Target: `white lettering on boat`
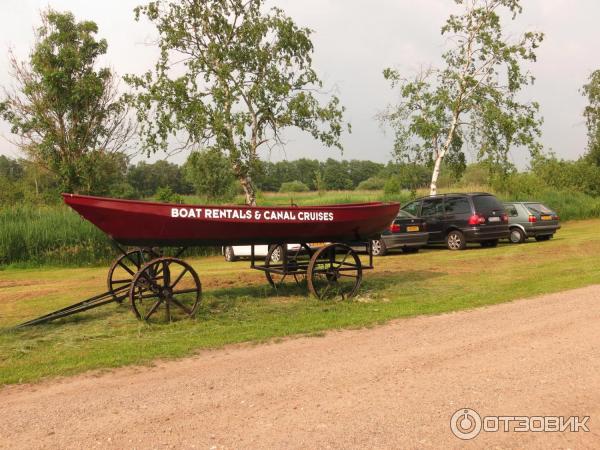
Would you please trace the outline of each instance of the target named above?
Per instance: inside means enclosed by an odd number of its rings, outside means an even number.
[[[304,211],[300,210],[264,209],[258,210],[235,208],[201,208],[179,207],[172,207],[171,212],[171,218],[220,220],[229,219],[239,221],[267,221],[290,222],[325,222],[334,220],[334,213],[330,211]]]

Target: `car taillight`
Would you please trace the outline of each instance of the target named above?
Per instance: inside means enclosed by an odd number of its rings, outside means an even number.
[[[532,215],[529,215],[528,220],[530,223],[534,223],[538,221],[537,220],[536,216]]]
[[[392,224],[391,224],[389,228],[392,233],[397,233],[401,231],[400,225],[394,223]]]
[[[554,215],[553,218],[553,220],[557,220],[558,221],[559,220],[559,216],[558,215]]]
[[[469,225],[473,225],[484,224],[486,221],[485,217],[481,215],[476,214],[469,217],[468,223]]]
[[[508,222],[508,215],[506,214],[502,214],[501,218],[502,222]]]

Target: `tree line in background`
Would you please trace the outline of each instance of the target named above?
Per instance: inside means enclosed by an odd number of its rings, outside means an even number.
[[[151,163],[143,161],[129,165],[126,160],[116,158],[102,169],[103,176],[88,193],[94,195],[106,195],[123,198],[158,198],[164,200],[174,200],[169,195],[194,195],[211,200],[230,200],[242,191],[230,170],[226,158],[218,152],[209,150],[201,152],[194,152],[182,166],[162,160]],[[365,160],[340,161],[332,159],[321,161],[303,158],[293,161],[266,162],[258,161],[255,165],[252,176],[258,190],[264,192],[292,192],[363,189],[368,190],[383,189],[386,181],[398,176],[403,189],[417,189],[427,184],[428,168],[414,165],[410,169],[405,165],[391,163],[383,164]],[[25,159],[14,159],[0,155],[0,204],[8,205],[23,202],[42,203],[56,203],[62,185],[56,176]]]
[[[162,160],[151,163],[143,161],[130,165],[124,158],[116,158],[105,164],[101,172],[103,176],[89,193],[120,198],[152,198],[164,201],[183,201],[182,196],[195,195],[205,201],[233,201],[234,196],[244,193],[229,169],[228,162],[218,151],[194,152],[182,166]],[[413,163],[377,163],[366,160],[329,160],[323,161],[303,158],[292,161],[266,162],[258,161],[252,173],[258,191],[292,193],[314,191],[347,190],[377,190],[392,195],[405,191],[414,193],[429,186],[431,167]],[[575,161],[561,160],[554,155],[534,157],[531,169],[525,172],[518,172],[514,167],[507,171],[485,161],[446,169],[439,181],[440,187],[474,187],[487,188],[510,195],[535,197],[549,189],[580,192],[592,196],[600,196],[600,168],[596,153],[590,152]],[[24,203],[49,204],[58,202],[62,185],[56,176],[25,159],[15,159],[0,155],[0,207]]]

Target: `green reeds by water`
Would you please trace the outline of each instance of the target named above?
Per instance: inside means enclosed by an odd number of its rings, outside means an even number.
[[[90,265],[106,262],[114,256],[115,252],[106,236],[90,223],[84,220],[77,214],[65,206],[41,206],[24,205],[7,207],[0,209],[0,265],[12,264],[35,265]]]

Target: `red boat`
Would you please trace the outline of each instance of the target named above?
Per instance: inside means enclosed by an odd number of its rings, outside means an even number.
[[[389,226],[398,213],[399,203],[376,202],[320,206],[263,207],[195,205],[183,205],[107,198],[69,194],[63,194],[64,202],[120,244],[130,246],[191,246],[237,244],[259,244],[313,242],[339,242],[368,241]]]
[[[200,305],[202,288],[199,276],[191,265],[179,258],[187,247],[207,245],[252,244],[251,268],[263,271],[271,287],[278,289],[286,279],[293,279],[298,284],[306,283],[309,291],[316,297],[322,299],[336,298],[349,299],[358,292],[364,270],[373,269],[373,257],[371,240],[392,223],[399,210],[399,203],[364,203],[322,206],[260,207],[236,206],[184,205],[136,201],[67,194],[63,194],[64,202],[121,245],[116,246],[121,253],[110,266],[107,278],[108,291],[23,323],[19,327],[34,325],[69,316],[108,304],[129,299],[134,314],[140,319],[150,322],[164,317],[168,321],[194,316]],[[256,259],[253,244],[269,244],[270,250],[262,264]],[[368,265],[362,261],[355,248],[361,244],[368,255]],[[275,262],[271,254],[280,247],[282,254],[281,262]],[[164,255],[170,247],[181,247],[175,256]],[[286,243],[299,243],[298,249],[290,252]],[[322,242],[321,246],[310,247],[307,242]],[[120,246],[138,246],[127,250]]]

